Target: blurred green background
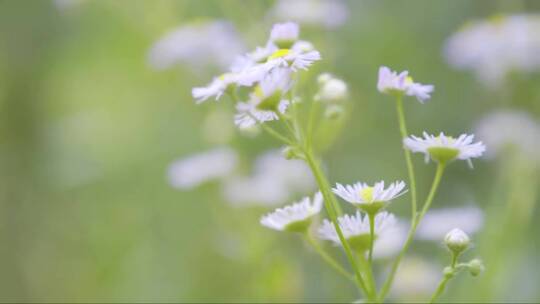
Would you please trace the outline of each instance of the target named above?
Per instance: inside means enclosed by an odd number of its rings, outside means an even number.
[[[181,64],[161,72],[150,68],[147,61],[149,49],[163,34],[180,25],[200,20],[223,19],[232,22],[249,49],[265,42],[273,20],[266,16],[274,1],[165,0],[27,1],[0,1],[0,301],[68,302],[269,301],[352,301],[358,298],[353,286],[326,267],[299,239],[262,228],[257,221],[267,207],[235,208],[224,203],[217,184],[206,184],[192,191],[177,191],[168,184],[166,174],[169,164],[177,158],[214,147],[201,135],[201,122],[213,105],[194,106],[190,88],[207,83],[220,70],[217,66],[198,71]],[[414,101],[405,103],[410,133],[417,134],[424,130],[454,134],[471,131],[478,118],[493,109],[511,107],[527,111],[534,117],[540,117],[540,74],[514,80],[514,89],[503,98],[497,90],[487,90],[476,81],[471,73],[453,70],[445,62],[441,52],[445,39],[468,20],[509,13],[539,12],[540,2],[534,1],[347,1],[349,17],[343,26],[331,29],[313,26],[302,27],[302,37],[313,42],[324,58],[305,76],[314,78],[320,71],[329,71],[349,83],[353,111],[343,134],[325,158],[331,181],[407,179],[392,100],[376,91],[377,68],[384,64],[398,70],[409,69],[417,81],[436,84],[433,99],[423,107]],[[461,162],[450,167],[434,205],[440,207],[474,202],[486,211],[486,229],[473,238],[479,243],[468,255],[484,257],[488,269],[484,277],[472,278],[464,274],[452,282],[445,299],[464,300],[540,301],[540,269],[538,251],[540,225],[536,223],[538,197],[533,195],[533,207],[527,210],[531,223],[506,218],[514,208],[520,208],[519,194],[507,212],[507,192],[528,182],[528,190],[539,187],[537,170],[499,161],[478,160],[473,171]],[[247,168],[255,156],[278,144],[264,135],[254,138],[236,136],[230,144],[240,153]],[[442,246],[434,243],[417,247],[415,254],[444,265],[448,256]],[[415,156],[420,197],[424,197],[432,177],[433,166],[424,166],[421,156]],[[404,217],[409,216],[408,200],[393,205],[392,210]],[[497,261],[496,271],[490,272],[490,261]]]

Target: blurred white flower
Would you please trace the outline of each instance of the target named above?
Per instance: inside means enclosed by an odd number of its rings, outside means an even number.
[[[364,251],[369,248],[370,230],[368,215],[362,216],[359,210],[355,215],[349,215],[347,214],[338,218],[338,223],[344,237],[351,245],[355,250]],[[387,232],[396,222],[395,216],[387,212],[380,212],[375,218],[375,229],[374,231],[376,238],[380,238],[382,234]],[[333,223],[326,219],[325,219],[318,231],[320,239],[332,241],[337,246],[341,245],[339,238]]]
[[[478,122],[476,126],[476,130],[478,137],[484,141],[490,148],[487,154],[490,157],[503,153],[506,148],[514,149],[525,157],[533,164],[540,164],[540,123],[532,117],[529,113],[520,111],[510,110],[498,110],[487,115]]]
[[[315,186],[315,181],[309,168],[302,160],[289,160],[285,159],[280,150],[273,150],[264,154],[257,159],[255,165],[255,170],[258,174],[267,176],[275,180],[278,180],[288,186],[288,188],[300,193],[311,192]]]
[[[392,257],[398,254],[402,249],[406,240],[408,233],[409,224],[405,221],[398,219],[392,226],[388,227],[386,231],[379,236],[374,243],[373,256],[374,259],[387,259]]]
[[[480,230],[484,222],[484,215],[481,209],[473,206],[465,206],[467,207],[443,208],[428,211],[419,225],[417,231],[415,238],[420,240],[437,241],[441,241],[449,230],[458,227],[468,234],[471,235]]]
[[[385,207],[392,200],[400,196],[406,192],[405,187],[405,183],[402,181],[395,182],[391,184],[385,190],[384,181],[380,181],[371,186],[365,183],[359,182],[352,185],[344,185],[337,183],[335,188],[332,188],[333,192],[348,202],[362,209],[367,212],[376,212],[380,209]]]
[[[348,16],[348,9],[345,2],[341,0],[278,0],[270,12],[270,16],[279,20],[290,20],[295,21],[301,24],[308,25],[323,26],[329,28],[335,28],[344,24]]]
[[[391,291],[391,295],[394,299],[398,299],[401,301],[410,301],[412,302],[425,301],[426,296],[431,295],[436,288],[441,276],[441,271],[439,266],[432,263],[423,258],[415,257],[405,257],[398,268]]]
[[[425,132],[423,134],[424,138],[420,138],[413,135],[403,140],[405,147],[413,152],[420,152],[425,154],[425,161],[428,162],[431,157],[434,161],[445,162],[457,159],[468,161],[469,165],[472,166],[471,159],[480,157],[486,150],[485,145],[481,142],[472,143],[475,135],[462,134],[457,139],[450,136],[446,136],[441,132],[439,136],[430,135]]]
[[[237,54],[241,53],[244,49],[244,44],[233,26],[230,22],[218,20],[204,23],[194,24],[181,26],[175,29],[164,36],[151,47],[148,56],[148,61],[151,67],[157,70],[161,70],[166,69],[181,63],[196,69],[206,65],[218,65],[222,67],[227,67],[233,60]]]
[[[291,22],[286,22],[284,23],[278,23],[273,25],[270,36],[270,41],[277,46],[282,49],[288,49],[298,40],[299,36],[299,27],[297,23]]]
[[[234,206],[241,207],[253,205],[276,206],[284,203],[290,198],[291,192],[286,185],[271,178],[259,175],[255,175],[253,176],[246,176],[234,177],[227,179],[223,185],[223,196],[227,202]]]
[[[261,218],[260,222],[262,225],[275,230],[282,231],[288,231],[301,232],[306,230],[309,226],[311,222],[311,217],[319,213],[322,207],[323,201],[323,197],[321,193],[317,192],[312,199],[309,197],[305,197],[300,201],[284,207],[276,209],[275,211],[266,215]]]
[[[520,14],[522,15],[496,16],[486,20],[476,20],[468,23],[460,30],[448,38],[444,48],[444,54],[449,64],[458,69],[472,70],[480,81],[491,87],[495,87],[501,84],[508,73],[513,71],[528,72],[537,71],[540,67],[540,22],[540,15],[528,14]]]
[[[236,152],[230,148],[226,147],[223,147],[189,156],[176,161],[169,167],[168,176],[170,184],[175,188],[184,189],[190,189],[210,180],[219,179],[230,175],[235,169],[238,162],[238,158]]]
[[[405,94],[408,96],[415,96],[419,102],[423,103],[431,97],[430,95],[434,90],[434,85],[426,85],[414,82],[412,78],[408,75],[408,71],[404,71],[398,74],[398,73],[389,69],[388,67],[383,66],[379,68],[377,88],[381,93],[394,94]]]
[[[238,177],[227,180],[223,188],[223,193],[227,201],[233,205],[239,206],[254,205],[258,204],[265,205],[276,205],[281,204],[290,199],[293,194],[310,192],[314,190],[315,186],[315,182],[309,168],[303,161],[297,160],[288,160],[284,158],[279,150],[271,150],[258,157],[255,162],[253,175],[246,177]]]
[[[347,85],[343,80],[339,79],[328,73],[322,73],[317,79],[319,86],[319,90],[314,99],[329,102],[338,102],[343,100],[347,98],[348,94],[348,89]]]

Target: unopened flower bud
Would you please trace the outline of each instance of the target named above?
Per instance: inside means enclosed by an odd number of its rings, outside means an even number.
[[[447,247],[456,254],[460,254],[462,252],[467,249],[470,243],[470,239],[466,233],[460,229],[456,228],[446,234],[444,241]]]
[[[468,269],[470,273],[472,276],[476,276],[480,274],[480,273],[484,271],[484,265],[481,259],[472,259],[468,264]]]
[[[452,267],[448,266],[443,269],[443,275],[448,278],[449,277],[450,277],[454,276],[455,272],[455,271]]]
[[[333,78],[332,74],[328,73],[323,73],[318,76],[317,81],[319,85],[323,85],[331,79]]]
[[[336,78],[332,78],[324,83],[321,87],[318,93],[318,97],[321,101],[332,102],[338,102],[343,100],[347,98],[348,94],[348,90],[347,86],[345,82],[341,80]]]

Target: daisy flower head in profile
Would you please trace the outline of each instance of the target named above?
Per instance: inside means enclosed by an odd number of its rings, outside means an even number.
[[[456,138],[448,136],[441,132],[438,136],[431,135],[425,132],[423,134],[423,138],[417,137],[413,135],[404,139],[404,146],[412,152],[417,152],[424,153],[426,162],[428,162],[430,158],[439,163],[446,163],[455,159],[466,160],[471,168],[472,166],[471,159],[480,157],[485,152],[486,148],[482,142],[473,143],[474,135],[463,134]]]
[[[360,182],[350,185],[343,185],[338,183],[332,191],[346,201],[356,206],[369,214],[375,214],[385,207],[394,199],[406,193],[404,181],[398,181],[391,184],[385,189],[385,184],[383,180],[371,186],[365,183]]]
[[[309,227],[314,216],[320,212],[323,202],[323,197],[321,193],[317,191],[312,200],[309,196],[304,198],[299,202],[277,209],[273,212],[263,216],[260,221],[262,225],[274,230],[294,232],[306,232]]]
[[[358,210],[354,215],[349,215],[347,214],[338,218],[338,223],[344,237],[353,249],[360,253],[365,253],[369,248],[371,240],[370,235],[370,227],[369,220],[367,215],[363,216]],[[375,240],[380,237],[385,233],[389,231],[388,228],[393,226],[396,221],[395,217],[391,214],[387,212],[380,212],[375,218],[374,232]],[[322,225],[318,230],[319,238],[331,241],[337,246],[342,245],[333,223],[325,219]]]
[[[411,76],[409,76],[408,71],[404,71],[398,74],[398,73],[383,65],[379,70],[377,87],[380,92],[383,93],[401,96],[402,95],[412,96],[416,97],[419,102],[423,103],[432,97],[430,95],[434,90],[434,86],[414,82]]]
[[[239,162],[237,152],[229,147],[225,146],[188,156],[175,161],[171,164],[168,170],[168,178],[171,185],[175,188],[183,190],[192,189],[200,185],[209,181],[223,179],[232,175]]]
[[[196,87],[192,89],[192,95],[195,99],[197,104],[201,103],[214,96],[217,102],[223,94],[229,90],[233,90],[239,76],[235,73],[231,72],[229,73],[225,73],[219,76],[214,78],[211,83],[204,87]]]
[[[290,71],[286,69],[276,69],[255,86],[248,102],[238,102],[237,107],[238,112],[235,116],[235,123],[240,129],[250,127],[258,123],[262,123],[267,121],[278,120],[282,113],[283,115],[291,102],[282,98],[287,93],[291,86],[291,80]]]

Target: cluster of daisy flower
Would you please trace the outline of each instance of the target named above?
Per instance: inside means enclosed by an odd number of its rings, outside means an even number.
[[[491,87],[495,87],[501,84],[509,73],[514,71],[525,72],[532,72],[540,70],[540,59],[537,54],[540,50],[540,16],[532,14],[523,14],[506,16],[502,15],[494,16],[486,20],[478,20],[469,22],[447,40],[444,50],[445,57],[450,64],[457,69],[472,70],[480,81]]]
[[[235,59],[228,72],[214,78],[212,82],[204,87],[197,87],[192,90],[193,97],[200,103],[212,98],[219,100],[222,95],[229,92],[236,101],[237,114],[235,118],[235,124],[240,128],[248,128],[260,123],[279,119],[293,101],[287,95],[293,83],[293,74],[300,70],[305,70],[316,61],[321,59],[320,54],[310,42],[299,40],[299,27],[296,23],[289,22],[274,25],[268,41],[265,46],[256,48],[253,52],[240,56]],[[247,101],[241,102],[232,92],[241,86],[249,89]]]
[[[368,216],[375,208],[382,209],[394,199],[405,193],[405,183],[400,181],[392,184],[385,189],[383,181],[377,183],[372,187],[364,183],[344,186],[337,183],[333,191],[345,200],[358,208],[357,212],[350,215],[346,214],[338,218],[339,226],[345,238],[358,253],[365,253],[370,248],[370,220]],[[269,228],[282,231],[300,232],[305,233],[313,219],[322,209],[322,196],[319,191],[312,200],[307,196],[300,202],[278,209],[262,217],[261,224]],[[396,224],[395,216],[385,211],[376,210],[374,218],[374,231],[373,238],[377,240],[384,239]],[[332,222],[326,219],[318,229],[318,235],[321,239],[330,241],[337,246],[341,245],[336,229]],[[388,254],[388,250],[381,254]]]
[[[331,187],[325,176],[317,158],[320,151],[313,130],[325,128],[324,122],[342,116],[349,93],[347,83],[327,72],[317,77],[318,91],[306,103],[295,91],[299,70],[306,70],[322,57],[311,43],[299,39],[299,28],[296,23],[288,22],[273,25],[267,44],[235,59],[228,72],[216,77],[207,86],[194,88],[191,93],[198,104],[211,99],[219,100],[225,94],[233,101],[236,111],[234,122],[239,129],[249,129],[266,122],[279,121],[283,128],[275,129],[270,125],[262,125],[265,131],[287,145],[279,158],[285,162],[308,165],[319,188],[316,193],[262,216],[259,223],[273,230],[300,233],[330,265],[349,278],[353,276],[369,301],[384,300],[391,286],[401,260],[417,232],[420,239],[444,241],[454,259],[443,280],[449,280],[463,268],[476,275],[481,267],[477,260],[456,266],[455,261],[470,244],[469,234],[474,233],[482,224],[482,213],[471,207],[467,213],[471,215],[464,225],[463,216],[455,220],[448,215],[456,210],[429,211],[446,165],[456,160],[463,160],[471,164],[471,160],[482,156],[486,148],[482,142],[474,142],[474,135],[463,134],[455,138],[441,133],[434,135],[424,132],[422,137],[409,135],[406,130],[402,104],[404,97],[413,97],[423,104],[430,100],[434,85],[415,82],[407,71],[398,72],[384,66],[379,69],[377,88],[380,92],[395,97],[411,185],[408,190],[404,181],[396,181],[387,185],[383,180],[372,185],[362,182],[345,185],[338,183]],[[271,173],[275,171],[289,171],[289,167],[283,166],[284,170],[275,162],[258,166],[250,179],[230,179],[225,182],[226,194],[231,201],[243,201],[247,196],[237,195],[247,188],[272,199],[272,204],[284,202],[285,196],[275,195],[282,188],[302,183],[302,175]],[[426,161],[432,160],[438,165],[432,186],[426,200],[419,211],[416,205],[416,188],[410,153],[423,153]],[[379,293],[371,272],[373,258],[382,260],[397,255],[387,279]],[[356,275],[349,275],[319,244],[317,238],[342,247]],[[410,191],[411,195],[412,216],[410,222],[398,218],[388,211],[390,203]],[[355,212],[343,215],[337,196],[355,208]],[[227,171],[229,167],[219,163],[210,178]],[[184,164],[182,176],[198,170]],[[316,220],[324,207],[329,218],[321,221]],[[301,117],[298,110],[309,110],[309,117]],[[204,174],[196,172],[195,184]],[[358,268],[355,256],[365,265]],[[439,229],[431,229],[430,225],[440,225]],[[434,299],[442,292],[439,287]],[[205,162],[203,166],[213,166]],[[301,191],[310,191],[305,187]],[[200,163],[205,161],[195,158]]]

